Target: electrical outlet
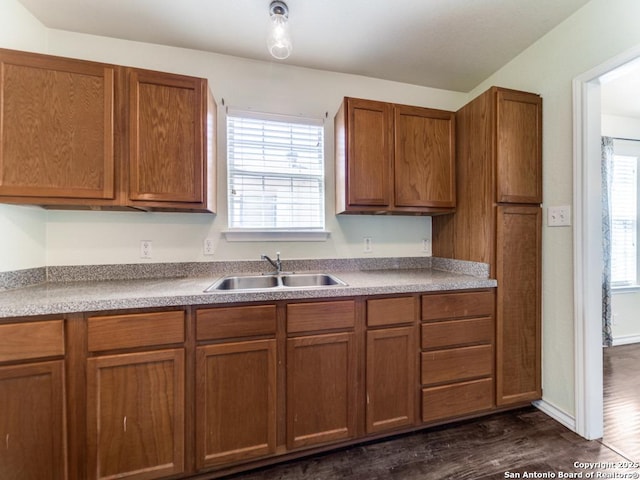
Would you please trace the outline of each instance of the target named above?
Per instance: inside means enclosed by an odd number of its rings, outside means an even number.
[[[422,252],[427,253],[431,253],[431,241],[427,238],[423,238],[422,241]]]
[[[547,212],[547,225],[552,227],[559,226],[571,226],[571,206],[557,206],[555,207],[548,207]]]
[[[141,240],[140,243],[140,258],[147,259],[153,258],[152,257],[152,241],[150,240]]]
[[[206,238],[204,239],[203,248],[203,254],[206,255],[213,255],[214,253],[214,242],[212,238]]]
[[[372,237],[364,237],[363,240],[363,249],[364,253],[371,253],[373,249],[372,244]]]

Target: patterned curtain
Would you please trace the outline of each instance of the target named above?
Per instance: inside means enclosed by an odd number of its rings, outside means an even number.
[[[602,288],[602,338],[603,346],[607,347],[612,346],[611,313],[611,212],[610,198],[612,182],[613,164],[613,139],[609,137],[602,137],[601,142],[601,161],[602,183],[602,219],[603,263]]]

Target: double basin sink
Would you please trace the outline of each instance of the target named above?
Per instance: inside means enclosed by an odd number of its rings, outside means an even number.
[[[267,289],[265,290],[280,288],[309,288],[335,286],[344,286],[347,284],[331,274],[323,273],[287,273],[275,274],[237,276],[227,276],[220,279],[207,288],[205,292]]]

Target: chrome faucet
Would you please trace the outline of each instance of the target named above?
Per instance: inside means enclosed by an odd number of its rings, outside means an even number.
[[[261,259],[264,260],[268,261],[276,270],[277,275],[282,273],[282,263],[280,257],[280,252],[276,252],[276,260],[275,262],[268,256],[264,254],[261,255]]]

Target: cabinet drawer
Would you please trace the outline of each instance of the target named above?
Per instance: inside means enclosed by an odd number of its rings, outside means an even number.
[[[427,321],[432,321],[443,319],[479,316],[493,316],[494,312],[494,291],[476,292],[422,295],[422,320]]]
[[[232,307],[201,309],[196,312],[196,337],[198,341],[228,338],[254,336],[275,335],[276,329],[276,305],[261,305],[257,306]]]
[[[338,329],[353,328],[355,323],[355,302],[352,300],[340,301],[309,303],[291,304],[287,305],[287,333],[293,333]]]
[[[492,379],[482,379],[472,381],[422,389],[422,418],[423,422],[428,422],[472,413],[491,409],[493,406],[493,383]]]
[[[430,349],[467,345],[480,344],[489,344],[493,343],[494,331],[494,324],[493,319],[489,317],[463,320],[446,321],[431,323],[425,323],[421,325],[421,348]]]
[[[63,320],[45,321],[0,325],[0,362],[64,355],[64,343]]]
[[[118,349],[181,343],[185,342],[185,325],[184,321],[185,315],[184,311],[146,313],[106,316],[93,316],[88,318],[88,350],[92,352]]]
[[[426,385],[457,381],[479,377],[492,375],[493,367],[493,349],[491,345],[483,345],[451,349],[426,352],[422,352],[421,357],[421,372],[422,384]]]
[[[416,300],[412,297],[402,297],[396,298],[372,299],[367,301],[367,326],[376,326],[400,324],[412,323],[415,319],[416,305]]]

